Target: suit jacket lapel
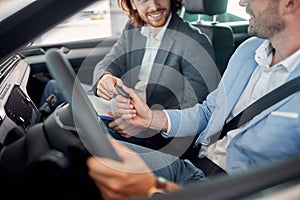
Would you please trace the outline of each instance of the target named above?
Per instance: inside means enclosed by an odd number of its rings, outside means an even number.
[[[226,102],[225,114],[226,120],[232,111],[234,107],[239,99],[241,95],[245,89],[254,71],[257,66],[257,63],[252,60],[246,60],[248,61],[244,61],[237,64],[240,66],[245,68],[247,69],[240,70],[237,77],[241,77],[239,78],[235,78],[235,80],[230,88],[229,87],[228,97],[226,98],[228,102]]]
[[[131,72],[128,74],[131,74],[130,81],[131,79],[131,87],[134,87],[136,84],[138,80],[138,76],[140,71],[143,58],[145,51],[145,47],[147,38],[143,35],[141,33],[141,28],[135,28],[131,35],[132,37],[130,41],[131,41],[131,45],[130,45],[129,49],[132,53],[128,55],[132,56],[126,60],[131,61],[131,63],[128,63],[128,67],[129,65],[131,69],[130,68]]]
[[[217,133],[221,130],[224,124],[231,113],[238,100],[245,88],[253,72],[257,66],[257,63],[253,59],[253,55],[249,55],[249,59],[246,60],[242,59],[235,61],[235,65],[241,68],[238,73],[234,76],[229,76],[233,73],[229,72],[228,75],[224,74],[225,78],[223,78],[221,84],[219,91],[218,97],[216,98],[218,107],[216,109],[212,117],[215,120],[211,120],[207,127],[208,133],[210,133],[206,136],[205,143],[206,143],[208,138]],[[217,134],[213,139],[218,138]],[[227,85],[227,88],[223,87]],[[222,82],[227,82],[223,84]],[[237,69],[232,69],[235,70]]]
[[[143,57],[144,55],[146,42],[147,38],[143,35],[141,33],[141,28],[135,28],[135,31],[132,35],[132,39],[131,37],[132,44],[130,49],[133,53],[131,56],[133,57],[130,59],[132,62],[131,66],[135,67],[139,66],[140,67],[142,63]]]

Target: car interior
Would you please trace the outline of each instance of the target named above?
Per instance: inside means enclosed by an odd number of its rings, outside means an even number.
[[[4,20],[0,24],[0,43],[3,47],[0,51],[0,186],[2,195],[8,195],[12,198],[27,197],[34,199],[101,199],[101,195],[88,175],[85,163],[87,157],[91,155],[107,156],[114,159],[119,160],[105,134],[105,125],[98,119],[92,106],[80,86],[79,82],[91,84],[94,67],[110,50],[118,38],[118,34],[107,38],[61,43],[53,45],[40,45],[30,46],[35,38],[56,25],[59,22],[87,6],[97,2],[96,0],[83,0],[79,1],[67,0],[52,0],[50,1],[34,1],[23,9]],[[218,177],[207,183],[197,185],[151,199],[168,199],[173,200],[186,198],[191,200],[200,198],[205,199],[248,199],[259,198],[300,184],[300,158],[296,157],[249,171],[248,173],[238,174],[234,176]],[[217,65],[222,75],[231,55],[240,44],[249,37],[247,30],[248,24],[246,20],[234,21],[239,17],[226,13],[227,5],[231,0],[184,0],[180,16],[207,35],[211,39],[215,52]],[[55,79],[65,88],[63,93],[68,101],[59,108],[45,116],[38,106],[45,85],[50,79]],[[83,132],[88,135],[86,139],[81,137]],[[101,145],[95,144],[98,140],[102,141]],[[80,120],[83,116],[88,120]],[[86,148],[91,145],[91,149]]]
[[[183,3],[184,6],[181,13],[182,17],[188,20],[193,26],[198,28],[209,37],[213,45],[215,52],[216,60],[216,64],[221,74],[223,74],[226,68],[228,62],[232,54],[239,44],[249,37],[247,30],[248,24],[246,20],[243,24],[241,20],[237,23],[233,22],[228,23],[225,19],[232,17],[229,13],[226,13],[228,2],[228,0],[184,0]]]
[[[182,3],[184,4],[185,12],[192,14],[203,14],[208,15],[212,17],[212,21],[205,21],[201,20],[201,17],[195,21],[191,22],[192,25],[198,28],[209,37],[213,45],[215,53],[216,59],[216,64],[221,74],[223,74],[226,67],[229,59],[233,52],[234,48],[234,43],[233,32],[230,26],[221,24],[217,20],[217,15],[225,13],[227,8],[227,0],[219,1],[216,4],[215,0],[211,1],[205,0],[198,1],[192,0],[186,0]],[[211,6],[213,5],[219,5],[217,6]],[[202,15],[197,15],[200,16]]]

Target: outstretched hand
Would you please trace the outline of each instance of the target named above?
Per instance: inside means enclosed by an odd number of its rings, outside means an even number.
[[[126,92],[130,95],[130,99],[125,98],[121,95],[117,95],[116,97],[117,103],[116,105],[118,109],[118,111],[121,115],[122,119],[136,126],[145,128],[149,128],[153,116],[153,112],[144,101],[144,100],[135,93],[132,89],[127,87],[120,82],[117,84]]]

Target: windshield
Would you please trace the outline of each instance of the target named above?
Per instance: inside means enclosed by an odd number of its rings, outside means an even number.
[[[78,12],[53,28],[34,40],[33,46],[40,45],[47,45],[65,42],[69,42],[92,39],[103,38],[111,36],[112,34],[110,10],[110,4],[109,0],[102,0],[95,3],[89,6]]]
[[[0,21],[2,21],[11,15],[15,13],[21,9],[25,7],[31,3],[35,1],[36,0],[21,0],[23,1],[17,0],[0,0]]]

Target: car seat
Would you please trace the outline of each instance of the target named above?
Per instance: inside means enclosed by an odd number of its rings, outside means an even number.
[[[190,14],[198,14],[198,19],[191,22],[192,25],[198,28],[209,37],[212,42],[214,48],[216,59],[216,64],[222,76],[227,66],[229,60],[234,50],[234,45],[233,32],[230,26],[222,24],[217,21],[217,16],[226,12],[228,0],[183,0],[183,4],[185,11]],[[208,15],[213,19],[210,21],[202,20],[201,17],[203,15]]]

